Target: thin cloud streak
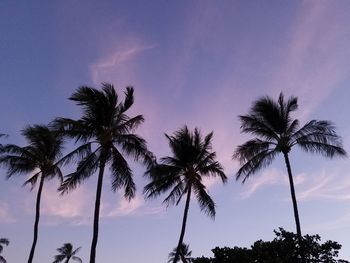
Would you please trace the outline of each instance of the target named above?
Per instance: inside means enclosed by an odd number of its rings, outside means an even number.
[[[328,23],[327,17],[332,17],[337,16],[338,12],[329,1],[305,1],[300,8],[299,16],[296,17],[295,23],[290,29],[292,37],[289,40],[284,49],[283,56],[277,63],[273,78],[270,85],[273,94],[278,94],[282,89],[299,97],[303,110],[298,112],[299,118],[305,119],[330,95],[332,91],[338,87],[338,84],[348,76],[348,69],[350,65],[350,51],[346,48],[350,43],[347,32],[348,28],[346,24],[340,23],[336,24],[332,23]],[[337,19],[342,20],[341,14]],[[317,96],[314,95],[317,89]]]
[[[106,80],[105,79],[108,75],[107,79],[119,72],[121,70],[126,70],[122,68],[133,59],[145,51],[155,48],[155,45],[147,45],[131,44],[131,47],[120,49],[118,49],[111,54],[109,54],[90,66],[91,77],[93,82],[97,85]]]

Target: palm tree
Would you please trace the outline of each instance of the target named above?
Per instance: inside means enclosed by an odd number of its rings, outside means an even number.
[[[180,248],[179,255],[180,258],[183,263],[187,263],[191,262],[192,258],[191,259],[192,251],[189,250],[189,245],[182,243]],[[169,263],[173,262],[176,254],[177,247],[175,247],[171,253],[170,251],[168,258],[169,258],[168,263]]]
[[[255,101],[248,115],[239,116],[241,123],[242,132],[251,134],[256,137],[237,147],[233,157],[238,159],[242,165],[236,175],[237,180],[243,178],[243,183],[253,174],[272,163],[277,154],[282,153],[284,158],[287,169],[294,212],[297,234],[301,245],[302,236],[293,179],[290,163],[289,156],[292,147],[296,145],[306,152],[318,153],[330,158],[338,156],[346,156],[346,153],[342,146],[341,139],[336,133],[334,125],[328,121],[311,120],[301,128],[298,120],[291,117],[291,113],[298,108],[297,97],[290,97],[286,102],[282,93],[281,93],[277,102],[266,96]]]
[[[131,200],[135,195],[135,184],[133,180],[133,174],[124,155],[133,157],[135,161],[141,160],[145,163],[153,161],[153,156],[147,149],[145,140],[133,132],[144,120],[143,115],[138,115],[134,117],[129,117],[126,113],[134,103],[134,91],[132,87],[126,88],[124,101],[120,101],[113,85],[104,83],[102,86],[102,91],[89,87],[80,87],[69,99],[77,103],[77,105],[82,107],[83,115],[80,119],[76,120],[64,118],[57,118],[52,124],[67,136],[73,138],[82,143],[76,151],[83,155],[78,164],[76,171],[66,176],[65,180],[60,189],[63,194],[75,188],[81,183],[88,178],[98,170],[98,178],[96,194],[94,214],[93,233],[90,256],[90,263],[95,263],[98,234],[101,193],[105,167],[109,164],[111,174],[113,191],[124,188],[124,198]]]
[[[32,126],[28,126],[21,132],[29,145],[22,147],[12,144],[4,145],[2,150],[3,154],[0,159],[0,164],[7,168],[7,178],[11,177],[15,174],[30,174],[30,178],[25,181],[24,185],[31,184],[31,188],[32,190],[39,180],[39,185],[36,202],[36,210],[34,226],[34,237],[28,260],[28,263],[33,261],[34,254],[38,236],[38,228],[40,216],[40,205],[41,197],[44,181],[57,177],[62,181],[63,180],[63,176],[59,167],[60,163],[59,157],[61,157],[63,148],[63,138],[56,132],[44,125],[36,125]]]
[[[3,249],[3,245],[4,245],[8,246],[9,244],[9,240],[5,238],[0,238],[0,254],[2,253]],[[0,263],[5,263],[7,262],[4,257],[0,255]]]
[[[73,247],[71,243],[66,243],[61,247],[56,250],[60,253],[54,257],[54,259],[53,263],[58,263],[63,262],[64,259],[65,261],[65,263],[68,263],[70,259],[77,261],[81,263],[82,263],[82,259],[76,256],[76,254],[80,251],[81,247],[76,248],[78,249],[73,250]]]
[[[171,151],[173,156],[168,156],[161,159],[161,164],[154,164],[146,173],[152,181],[144,187],[144,192],[147,198],[154,198],[161,194],[170,190],[170,192],[163,202],[168,205],[173,204],[178,205],[182,197],[186,194],[186,200],[183,219],[181,232],[173,262],[177,262],[184,237],[191,195],[193,193],[199,203],[201,210],[211,217],[215,217],[215,203],[208,194],[205,186],[202,181],[203,178],[219,176],[224,184],[227,180],[221,165],[216,160],[216,153],[212,151],[211,140],[213,136],[213,132],[210,133],[203,139],[200,132],[197,128],[191,133],[186,126],[171,136],[165,135],[168,140]]]

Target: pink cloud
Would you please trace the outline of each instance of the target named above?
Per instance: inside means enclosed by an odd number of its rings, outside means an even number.
[[[291,36],[283,49],[283,56],[278,60],[274,66],[274,70],[270,85],[273,94],[277,94],[282,90],[299,97],[303,111],[299,111],[300,117],[305,118],[316,109],[319,104],[323,102],[338,85],[343,80],[349,75],[350,61],[350,52],[348,48],[350,41],[346,32],[348,32],[348,24],[343,22],[343,17],[330,1],[306,1],[300,6],[299,14],[296,18],[290,29]],[[329,19],[333,19],[333,23],[329,23]]]
[[[126,86],[131,84],[126,81],[132,80],[131,76],[133,75],[133,67],[132,63],[135,58],[143,52],[154,48],[154,45],[144,45],[136,43],[131,43],[125,47],[120,47],[111,53],[104,56],[90,66],[90,69],[93,82],[97,85],[100,85],[101,82],[122,83],[126,82]],[[121,75],[123,79],[120,79]]]

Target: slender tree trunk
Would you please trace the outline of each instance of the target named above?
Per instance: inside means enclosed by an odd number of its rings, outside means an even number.
[[[176,252],[173,263],[175,263],[178,261],[179,257],[180,249],[182,245],[184,237],[186,225],[188,213],[190,201],[191,193],[191,185],[189,185],[188,188],[186,202],[185,206],[183,219],[181,232],[178,244],[176,251]]]
[[[295,220],[297,233],[299,243],[301,258],[303,263],[305,263],[305,258],[303,246],[303,241],[302,236],[300,223],[298,210],[296,196],[295,192],[293,178],[290,163],[288,153],[283,153],[285,160],[286,166],[287,168],[291,194],[293,206]]]
[[[37,195],[36,206],[36,212],[34,226],[34,234],[32,246],[30,252],[29,258],[28,259],[28,263],[32,263],[34,255],[36,245],[38,237],[38,228],[40,216],[40,205],[41,197],[44,181],[44,175],[41,175],[39,187]]]
[[[105,166],[105,162],[106,162],[104,158],[102,158],[100,162],[98,179],[97,186],[96,194],[95,207],[94,214],[93,233],[93,237],[91,246],[90,257],[90,263],[95,263],[96,253],[96,248],[98,239],[99,223],[99,218],[100,206],[102,187],[104,170]]]
[[[65,263],[68,263],[70,259],[70,257],[66,257],[68,258],[66,259]]]

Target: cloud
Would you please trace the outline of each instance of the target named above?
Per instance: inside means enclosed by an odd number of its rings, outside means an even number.
[[[350,201],[350,195],[349,191],[350,187],[350,179],[348,176],[344,176],[345,173],[341,173],[338,171],[328,171],[324,170],[319,172],[310,174],[308,175],[304,185],[297,195],[298,201],[328,200],[341,201]]]
[[[89,194],[87,190],[83,186],[78,188],[70,193],[62,196],[59,195],[55,189],[51,189],[44,191],[42,200],[43,204],[42,212],[46,215],[55,216],[65,218],[69,218],[80,217],[85,215],[91,212],[91,204],[93,200],[91,193]]]
[[[129,68],[130,66],[130,62],[139,55],[143,52],[154,48],[154,45],[143,45],[135,43],[131,43],[126,47],[120,47],[116,50],[100,59],[96,62],[91,65],[90,68],[92,79],[95,84],[99,84],[102,82],[109,81],[122,73],[127,76],[133,73],[125,71],[133,71]]]
[[[285,176],[282,172],[276,169],[275,170],[274,168],[263,171],[261,175],[256,176],[256,178],[252,178],[248,179],[244,186],[243,192],[239,195],[241,199],[245,199],[250,197],[254,195],[258,190],[267,186],[286,183]]]
[[[350,41],[347,34],[348,26],[344,21],[344,16],[330,1],[305,1],[300,7],[299,12],[290,28],[289,33],[291,37],[287,37],[281,58],[277,62],[274,68],[273,77],[269,86],[272,90],[273,94],[278,94],[282,89],[299,97],[303,110],[298,112],[300,118],[305,118],[315,110],[319,104],[323,102],[338,85],[341,81],[348,77],[350,64],[350,52],[348,48]],[[329,23],[329,18],[333,18],[333,23]]]
[[[68,194],[61,196],[57,193],[55,186],[52,184],[47,184],[42,195],[42,207],[41,211],[44,218],[44,223],[47,225],[55,225],[67,222],[72,225],[90,225],[92,222],[93,212],[95,201],[95,195],[85,186],[81,186],[75,190]],[[102,198],[101,205],[100,218],[114,218],[128,216],[143,216],[161,213],[162,209],[163,208],[146,206],[142,196],[138,195],[133,199],[130,202],[123,198],[122,195],[117,193],[118,197],[118,201],[114,204],[112,204],[109,198]]]
[[[136,197],[130,201],[126,200],[126,199],[121,197],[119,203],[115,206],[113,206],[109,203],[103,203],[102,208],[101,217],[112,217],[114,218],[128,215],[133,214],[138,210],[144,205],[144,200],[141,195],[136,195]]]

